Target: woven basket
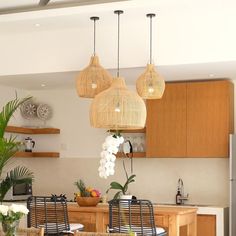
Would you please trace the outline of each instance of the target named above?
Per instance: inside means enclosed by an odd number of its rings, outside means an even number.
[[[97,128],[102,128],[118,130],[137,129],[144,128],[146,120],[146,107],[144,102],[140,96],[136,93],[127,89],[124,79],[120,77],[114,79],[110,88],[98,94],[92,102],[90,108],[90,123],[92,127]],[[119,112],[117,112],[117,108],[119,108]]]
[[[95,206],[99,203],[100,199],[100,197],[77,197],[76,199],[79,206]]]
[[[77,78],[77,92],[80,97],[90,98],[94,98],[97,94],[110,87],[110,86],[112,82],[112,77],[109,72],[102,67],[99,63],[99,59],[96,55],[91,57],[89,66],[88,66],[80,72],[80,73]],[[94,85],[95,87],[92,86]]]
[[[137,91],[140,96],[145,99],[158,99],[162,98],[165,88],[165,82],[163,77],[159,74],[157,72],[155,69],[155,68],[154,64],[148,64],[144,73],[140,75],[141,76],[137,79],[136,84]]]

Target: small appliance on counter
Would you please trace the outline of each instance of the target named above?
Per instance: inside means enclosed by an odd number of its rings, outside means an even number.
[[[20,183],[22,184],[17,184],[13,185],[6,194],[4,200],[5,201],[23,201],[28,199],[28,197],[32,196],[32,183]]]
[[[25,138],[24,142],[25,148],[25,152],[32,152],[32,148],[33,149],[35,145],[35,141],[32,140],[32,138],[28,137],[26,138]]]

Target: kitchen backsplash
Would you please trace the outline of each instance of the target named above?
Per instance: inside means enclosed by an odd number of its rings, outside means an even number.
[[[228,159],[193,159],[179,158],[177,159],[134,159],[134,173],[137,174],[135,183],[130,185],[130,192],[140,198],[150,199],[154,202],[170,203],[174,203],[177,189],[177,182],[180,177],[184,182],[184,190],[186,194],[189,193],[189,203],[220,205],[228,205]],[[104,194],[110,182],[114,180],[124,182],[125,178],[121,159],[116,160],[115,175],[106,180],[99,178],[98,174],[99,158],[72,158],[50,159],[42,159],[38,158],[32,159],[22,159],[16,161],[29,166],[35,172],[35,181],[33,184],[33,190],[35,195],[47,195],[52,193],[57,194],[66,193],[69,199],[73,199],[73,193],[77,191],[74,182],[81,178],[89,185],[93,186],[101,190]],[[129,160],[126,160],[127,171],[129,171]],[[114,192],[110,191],[109,199],[113,196]]]

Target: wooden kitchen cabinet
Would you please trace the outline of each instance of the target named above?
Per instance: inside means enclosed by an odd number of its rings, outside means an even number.
[[[214,215],[197,215],[197,236],[216,236],[216,216]]]
[[[216,236],[216,215],[203,215],[199,214],[198,216],[197,214],[197,236]],[[187,228],[184,226],[180,228],[180,236],[187,236]]]
[[[179,236],[178,232],[181,227],[185,226],[189,228],[189,235],[194,235],[197,218],[197,214],[196,213],[197,209],[195,208],[159,206],[154,206],[154,212],[155,224],[166,229],[169,236]],[[72,204],[68,204],[68,215],[70,223],[82,223],[85,227],[84,231],[99,232],[106,232],[109,221],[109,208],[108,204],[99,204],[95,207],[80,207],[76,204],[70,203]]]
[[[186,156],[186,94],[186,83],[167,83],[164,94],[162,99],[146,100],[147,111],[146,132],[146,157],[181,157]]]
[[[220,81],[196,82],[187,83],[187,157],[228,157],[229,141],[229,134],[233,132],[233,84],[229,81],[224,80]]]
[[[227,80],[218,80],[216,81],[185,82],[167,83],[163,98],[158,100],[147,100],[146,144],[146,151],[147,157],[228,157],[229,134],[233,132],[233,84]]]

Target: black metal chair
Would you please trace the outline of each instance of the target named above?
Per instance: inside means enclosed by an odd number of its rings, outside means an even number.
[[[67,206],[67,200],[63,197],[57,197],[33,196],[28,198],[27,203],[27,207],[29,211],[27,218],[27,227],[33,227],[37,228],[44,227],[44,231],[46,235],[58,235],[72,233],[75,231],[83,230],[84,226],[81,224],[69,224]]]
[[[109,202],[109,228],[110,232],[119,233],[129,233],[131,232],[136,233],[137,236],[144,236],[148,235],[161,236],[167,235],[166,231],[162,228],[155,226],[153,207],[152,203],[148,200],[130,200],[114,199]]]

